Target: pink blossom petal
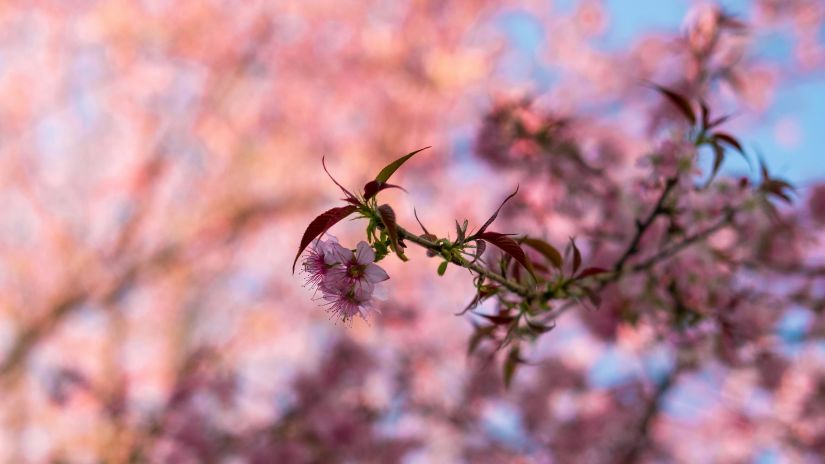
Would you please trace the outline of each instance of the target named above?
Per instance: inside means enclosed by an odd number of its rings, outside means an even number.
[[[329,265],[344,263],[352,261],[353,257],[352,251],[335,242],[329,244],[327,252],[324,255],[325,262]]]
[[[327,293],[339,293],[345,290],[351,286],[351,280],[347,275],[346,268],[341,266],[336,266],[328,271],[320,286],[321,290]]]
[[[372,297],[372,295],[375,288],[374,284],[365,280],[359,280],[354,283],[354,287],[353,288],[356,301],[367,303]]]
[[[364,271],[364,276],[365,280],[372,283],[376,283],[384,281],[389,279],[388,275],[382,268],[375,264],[368,264]]]
[[[356,251],[356,262],[361,265],[373,263],[375,259],[375,254],[370,245],[363,241],[358,243]]]

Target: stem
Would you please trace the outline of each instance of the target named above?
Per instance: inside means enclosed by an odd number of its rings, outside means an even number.
[[[646,406],[643,414],[636,429],[626,442],[626,448],[618,453],[617,462],[631,464],[637,462],[641,454],[649,444],[650,440],[650,429],[656,417],[659,415],[664,397],[670,392],[677,382],[678,378],[684,367],[678,364],[673,370],[662,382],[658,387]]]
[[[636,254],[641,240],[645,232],[647,231],[658,216],[666,212],[664,204],[668,196],[678,182],[678,177],[672,177],[667,179],[665,186],[658,199],[654,208],[644,220],[636,223],[636,232],[628,247],[614,266],[614,271],[617,276],[620,275],[629,258]]]
[[[602,291],[606,285],[617,280],[628,272],[633,273],[640,272],[648,270],[658,263],[677,254],[695,243],[708,238],[731,223],[735,215],[735,209],[730,209],[720,221],[704,230],[695,233],[687,237],[681,241],[667,248],[663,249],[651,257],[625,271],[614,271],[600,275],[593,276],[592,278],[599,283],[595,291],[598,292]],[[569,310],[576,306],[572,303],[565,305],[554,311],[552,319],[553,321]],[[822,272],[825,276],[825,267]]]
[[[731,223],[735,214],[733,210],[729,210],[721,220],[712,226],[687,237],[681,241],[669,247],[662,250],[653,256],[642,262],[632,267],[632,272],[637,272],[646,270],[663,260],[673,256],[694,243],[708,238]]]
[[[454,264],[469,269],[485,277],[502,285],[512,292],[526,298],[531,298],[535,295],[530,290],[518,283],[508,279],[500,274],[491,271],[477,264],[472,263],[461,257],[454,256],[449,260]],[[440,253],[443,247],[439,244],[426,239],[412,233],[400,226],[397,227],[399,237],[409,241],[429,250]]]

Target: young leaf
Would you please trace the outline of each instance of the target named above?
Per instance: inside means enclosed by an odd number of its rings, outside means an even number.
[[[392,249],[402,261],[407,261],[408,259],[404,254],[399,242],[399,240],[395,213],[389,205],[385,204],[378,207],[378,211],[379,217],[390,240],[390,244]]]
[[[482,240],[476,240],[476,249],[475,254],[473,260],[471,264],[476,262],[482,255],[486,249],[486,244],[487,243]]]
[[[494,213],[474,235],[473,237],[478,237],[484,233],[487,228],[492,224],[497,217],[498,214],[504,205],[513,197],[517,194],[519,190],[519,186],[517,184],[517,189],[504,200]]]
[[[456,244],[460,244],[464,242],[468,223],[467,219],[464,221],[463,226],[456,221],[455,220],[457,237],[455,241]]]
[[[396,188],[406,192],[404,188],[400,186],[379,181],[373,180],[364,185],[364,199],[368,200],[376,195],[381,191],[387,189],[392,188]]]
[[[471,337],[468,345],[468,349],[467,356],[472,355],[477,348],[481,341],[482,341],[486,338],[491,338],[492,335],[496,327],[495,325],[491,326],[476,326],[476,330]]]
[[[462,315],[468,311],[477,307],[481,302],[494,295],[498,292],[499,288],[495,286],[489,285],[481,285],[478,289],[476,294],[468,305],[465,309],[455,315]]]
[[[388,165],[382,169],[376,177],[375,180],[381,182],[387,182],[397,169],[402,165],[410,158],[416,154],[431,147],[429,146],[414,151],[396,160]]]
[[[710,117],[710,110],[706,102],[705,102],[703,98],[700,102],[701,113],[702,127],[706,131],[710,123],[709,119]]]
[[[506,359],[503,366],[503,372],[505,388],[509,388],[510,386],[517,367],[522,361],[520,355],[520,351],[518,346],[513,346],[510,350]]]
[[[332,181],[344,192],[346,196],[345,200],[355,205],[359,205],[360,203],[356,198],[354,194],[353,194],[345,188],[332,176],[328,170],[325,165],[325,157],[322,157],[322,165],[324,170]]]
[[[724,160],[725,153],[723,148],[715,141],[711,144],[714,151],[714,160],[712,169],[711,174],[707,182],[706,181],[706,186],[709,185],[716,176]]]
[[[547,242],[540,239],[525,237],[522,242],[542,254],[556,268],[561,269],[563,265],[563,260],[562,256],[557,249]]]
[[[696,124],[697,120],[696,116],[688,100],[683,96],[671,90],[659,85],[653,84],[654,88],[665,96],[685,117],[692,125]]]
[[[575,279],[581,279],[595,275],[605,273],[610,271],[604,268],[594,267],[590,267],[583,270]]]
[[[447,261],[443,261],[438,267],[437,272],[439,276],[443,276],[445,274],[448,264],[448,262]]]
[[[555,328],[555,323],[548,325],[539,322],[527,320],[527,326],[530,331],[538,335],[548,332]]]
[[[532,267],[526,255],[516,241],[503,234],[495,232],[485,232],[480,235],[476,234],[479,238],[487,241],[494,245],[513,258],[533,275]]]
[[[601,296],[597,292],[590,288],[584,287],[582,289],[590,302],[597,310],[601,304]]]
[[[517,316],[503,315],[489,315],[481,314],[481,316],[493,323],[497,325],[504,325],[509,324],[515,320]]]
[[[570,240],[573,252],[573,263],[572,272],[574,275],[581,265],[582,259],[580,251],[577,246],[574,239],[571,236]]]
[[[430,233],[422,223],[418,217],[417,214],[417,212],[414,208],[414,216],[419,225],[422,229],[425,235],[429,236],[434,234],[430,234]]]
[[[716,141],[720,141],[732,147],[733,148],[744,157],[746,161],[750,164],[750,159],[749,161],[747,157],[741,144],[736,138],[729,134],[721,132],[718,132],[713,135],[713,139]]]
[[[706,129],[707,130],[714,128],[722,124],[728,120],[733,116],[731,115],[726,115],[715,119],[715,120],[711,121],[707,124]]]
[[[321,235],[338,222],[351,214],[358,209],[354,206],[348,206],[333,208],[321,214],[312,221],[307,228],[304,233],[300,243],[298,252],[293,263],[292,271],[294,272],[295,265],[301,254],[312,241]]]

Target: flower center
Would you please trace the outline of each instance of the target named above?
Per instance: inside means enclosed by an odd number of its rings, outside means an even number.
[[[353,264],[355,265],[350,265],[348,268],[348,273],[350,277],[355,278],[359,278],[364,275],[365,270],[366,266],[365,265]]]

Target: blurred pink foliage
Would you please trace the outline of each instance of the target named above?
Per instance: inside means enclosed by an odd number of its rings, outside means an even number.
[[[682,30],[648,34],[616,53],[595,44],[611,19],[601,1],[582,0],[564,12],[547,1],[303,1],[114,1],[102,2],[10,2],[1,6],[0,155],[0,462],[744,462],[772,450],[794,462],[815,462],[825,451],[825,361],[820,342],[825,332],[825,254],[821,245],[825,198],[822,186],[798,191],[794,206],[779,205],[769,216],[751,195],[758,181],[721,174],[705,189],[699,188],[709,170],[681,162],[675,150],[686,127],[678,109],[642,83],[664,83],[691,99],[704,98],[715,115],[742,114],[723,127],[732,133],[745,129],[770,107],[777,88],[823,69],[823,3],[817,0],[753,0],[747,17],[733,18],[709,3],[693,7]],[[598,310],[588,303],[564,310],[556,328],[521,353],[529,361],[506,392],[491,345],[468,358],[467,343],[475,330],[466,317],[454,317],[475,295],[466,273],[452,266],[442,278],[422,249],[408,249],[409,262],[382,260],[391,292],[368,323],[337,324],[312,301],[313,292],[289,273],[297,241],[312,215],[338,204],[339,192],[318,168],[323,154],[343,186],[361,185],[378,168],[416,147],[434,145],[396,175],[410,193],[387,189],[400,223],[412,224],[414,204],[429,230],[452,231],[454,218],[480,225],[516,183],[522,187],[496,224],[561,244],[574,235],[589,266],[612,267],[633,236],[636,221],[653,209],[664,178],[684,170],[670,214],[651,223],[629,265],[653,259],[660,245],[704,231],[729,209],[746,212],[697,245],[605,287]],[[513,58],[497,18],[513,10],[534,16],[544,35],[536,64],[553,68],[559,76],[545,93],[533,82],[515,82],[502,71]],[[762,30],[791,35],[794,59],[780,65],[754,55]],[[790,314],[807,321],[790,345],[776,329]],[[604,359],[623,374],[621,382],[600,386],[594,373]],[[344,220],[335,227],[342,244],[362,240],[361,226]],[[467,160],[453,142],[458,133],[475,139],[475,157]]]

